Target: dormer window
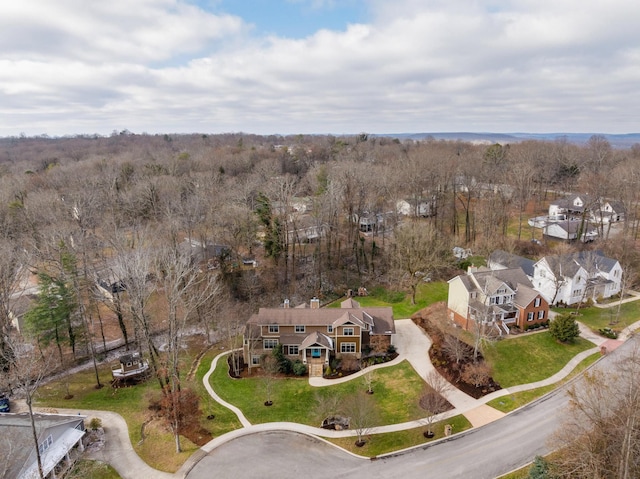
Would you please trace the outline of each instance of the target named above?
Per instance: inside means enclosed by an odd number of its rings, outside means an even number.
[[[298,333],[305,333],[305,325],[295,325],[295,332]]]
[[[279,325],[269,325],[268,329],[269,333],[279,333]]]

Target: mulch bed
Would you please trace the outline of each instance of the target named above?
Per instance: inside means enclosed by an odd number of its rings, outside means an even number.
[[[433,344],[429,352],[430,358],[436,370],[452,384],[459,389],[470,396],[478,399],[497,390],[502,388],[490,377],[488,384],[478,387],[462,380],[461,373],[465,366],[473,362],[472,358],[461,361],[457,363],[446,355],[442,348],[446,333],[435,325],[437,322],[447,321],[446,314],[446,304],[441,302],[417,312],[411,319],[427,333],[432,340]],[[478,360],[480,362],[484,361],[480,353]]]

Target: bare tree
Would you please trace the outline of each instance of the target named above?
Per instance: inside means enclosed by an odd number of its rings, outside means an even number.
[[[377,417],[375,409],[375,403],[370,395],[363,391],[358,391],[344,399],[344,409],[345,413],[349,418],[349,428],[355,431],[357,437],[356,446],[363,446],[366,442],[365,437],[370,431],[377,421]]]
[[[426,383],[419,400],[419,406],[425,411],[426,415],[423,421],[427,428],[426,434],[429,438],[433,436],[433,424],[437,415],[451,408],[450,404],[445,397],[446,392],[450,385],[437,371],[433,370],[427,374],[425,379]]]
[[[368,394],[373,394],[373,383],[375,376],[375,370],[371,368],[371,366],[365,361],[361,360],[359,364],[360,368],[363,372],[362,376],[362,380]]]
[[[636,346],[631,357],[626,357],[616,363],[614,372],[586,372],[582,381],[573,386],[569,391],[570,403],[565,419],[554,436],[553,444],[562,450],[553,459],[554,472],[561,478],[599,478],[612,477],[628,479],[640,476],[640,463],[636,460],[640,453],[640,380],[640,352]]]
[[[51,358],[49,355],[41,357],[35,353],[35,349],[33,345],[20,339],[12,338],[5,338],[8,346],[7,351],[3,352],[3,357],[9,364],[7,374],[8,379],[14,392],[24,397],[30,419],[32,433],[38,468],[39,478],[44,479],[42,458],[39,448],[38,434],[35,423],[33,408],[33,402],[35,395],[51,365]]]
[[[403,280],[409,287],[411,291],[412,304],[415,304],[418,285],[423,281],[427,280],[445,264],[450,253],[445,240],[435,229],[432,223],[416,221],[399,227],[396,233],[395,245],[392,254],[392,260],[395,270],[403,276]]]
[[[262,379],[261,377],[266,399],[264,403],[267,407],[273,404],[272,396],[276,380],[276,375],[279,369],[279,365],[276,357],[271,354],[264,354],[261,361],[261,367],[263,372]]]
[[[452,326],[445,331],[444,338],[442,345],[442,350],[448,357],[453,359],[458,364],[468,359],[473,354],[469,345],[460,339],[458,334],[456,328]]]
[[[190,255],[182,253],[175,248],[166,248],[160,253],[156,267],[161,276],[160,281],[167,305],[167,322],[168,330],[166,346],[166,353],[167,363],[163,371],[167,371],[161,381],[166,385],[166,395],[173,401],[171,428],[173,432],[176,446],[176,453],[181,452],[180,435],[181,426],[180,395],[181,386],[180,375],[180,363],[181,341],[184,335],[187,320],[196,309],[217,294],[219,286],[214,276],[201,271],[199,265],[192,263]]]

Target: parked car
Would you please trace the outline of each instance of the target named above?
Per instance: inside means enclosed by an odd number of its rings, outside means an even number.
[[[9,401],[8,397],[3,393],[0,393],[0,413],[6,413],[10,412],[10,408]]]

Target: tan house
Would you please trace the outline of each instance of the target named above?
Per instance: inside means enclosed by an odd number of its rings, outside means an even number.
[[[448,281],[449,286],[448,303],[448,313],[450,320],[467,330],[474,328],[476,324],[482,323],[496,328],[500,334],[510,334],[510,328],[517,327],[523,331],[535,325],[548,323],[549,305],[542,295],[534,289],[529,279],[521,268],[495,270],[470,268],[468,274],[458,276]]]
[[[372,307],[362,308],[359,303],[350,298],[342,302],[340,308],[320,308],[319,300],[314,298],[310,303],[291,308],[287,299],[280,308],[260,308],[259,312],[250,318],[245,328],[243,347],[244,362],[249,368],[260,366],[262,356],[270,352],[280,344],[286,357],[292,360],[300,360],[307,365],[311,375],[322,375],[323,368],[330,363],[331,358],[349,355],[360,358],[364,352],[386,352],[392,342],[392,336],[396,333],[391,307]]]

